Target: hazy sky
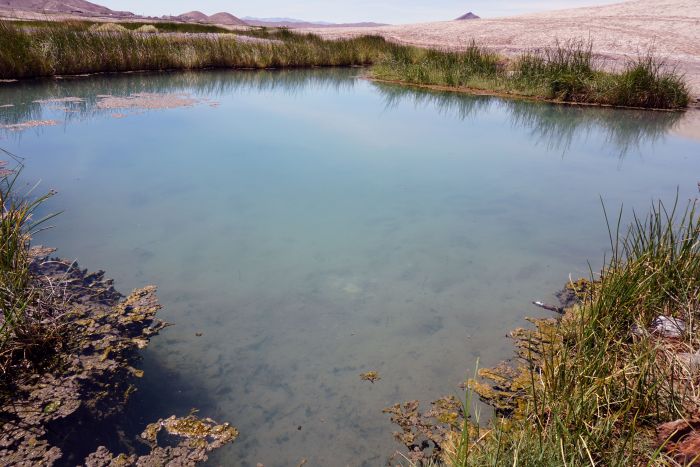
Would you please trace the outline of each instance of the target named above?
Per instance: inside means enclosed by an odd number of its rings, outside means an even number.
[[[375,21],[395,24],[452,19],[465,13],[471,11],[483,17],[493,17],[545,10],[619,2],[620,0],[431,0],[236,0],[91,0],[113,9],[131,11],[138,14],[158,16],[166,14],[179,14],[193,10],[199,10],[211,14],[221,11],[226,11],[238,16],[271,17],[289,17],[308,20],[318,20],[338,22]]]

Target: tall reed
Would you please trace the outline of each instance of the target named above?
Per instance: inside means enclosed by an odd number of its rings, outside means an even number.
[[[232,34],[142,34],[130,32],[102,32],[82,29],[59,23],[36,29],[21,28],[9,22],[0,22],[0,78],[17,78],[89,73],[146,70],[221,68],[273,68],[368,65],[392,47],[380,37],[366,37],[337,41],[326,41],[310,36],[300,36],[282,33],[272,34],[272,39],[248,39]]]
[[[661,109],[674,109],[687,107],[690,100],[690,92],[683,76],[674,69],[665,67],[663,63],[650,55],[631,61],[621,72],[605,71],[603,64],[594,58],[592,43],[584,41],[568,41],[525,53],[514,61],[506,60],[472,42],[465,51],[457,52],[402,48],[385,55],[373,66],[373,75],[379,79],[415,84],[463,88],[535,97],[564,102]]]
[[[694,383],[697,373],[682,355],[696,353],[700,347],[698,316],[700,308],[700,224],[696,202],[691,201],[686,208],[656,204],[646,218],[635,217],[626,232],[622,231],[619,218],[608,222],[611,241],[611,257],[602,273],[582,295],[583,303],[568,311],[561,320],[536,320],[536,331],[519,331],[517,341],[522,364],[512,378],[500,379],[498,369],[481,373],[496,382],[495,388],[487,389],[472,380],[471,387],[481,394],[515,388],[510,417],[496,417],[489,428],[481,431],[479,442],[472,437],[458,442],[448,463],[457,466],[503,465],[554,466],[604,465],[611,466],[644,465],[677,465],[655,439],[655,427],[661,423],[694,416],[700,407],[700,392]],[[688,327],[679,338],[670,339],[653,332],[655,320],[660,316],[681,320]]]
[[[30,271],[30,247],[32,235],[52,216],[36,219],[35,214],[40,205],[54,194],[50,192],[33,199],[31,191],[22,195],[17,194],[18,172],[5,169],[5,162],[0,167],[0,201],[2,208],[0,215],[0,305],[2,312],[0,319],[0,373],[4,373],[13,352],[18,350],[26,355],[32,352],[28,349],[15,349],[13,343],[21,334],[32,334],[37,328],[31,324],[27,326],[27,319],[37,296]],[[41,336],[35,335],[31,339],[37,341]],[[45,316],[38,319],[42,320],[49,317]]]

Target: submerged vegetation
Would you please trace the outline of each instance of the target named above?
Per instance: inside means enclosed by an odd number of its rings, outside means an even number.
[[[38,209],[53,193],[34,198],[32,193],[18,193],[19,170],[8,169],[5,161],[0,161],[0,309],[0,465],[193,465],[206,460],[210,452],[234,441],[238,436],[238,430],[227,423],[219,424],[208,418],[200,419],[191,414],[183,418],[171,417],[147,426],[138,436],[147,446],[138,449],[118,425],[118,417],[135,388],[130,382],[143,376],[143,371],[133,367],[137,360],[137,351],[146,347],[150,339],[165,327],[165,323],[155,317],[160,307],[153,287],[137,289],[125,300],[114,288],[103,272],[90,274],[72,262],[48,258],[53,249],[31,246],[32,236],[49,217],[35,219]],[[114,456],[102,443],[127,453]],[[157,435],[164,430],[169,439]]]
[[[415,403],[396,406],[388,411],[403,430],[398,436],[421,459],[431,458],[455,466],[508,465],[538,466],[545,465],[689,465],[699,459],[700,393],[696,384],[700,375],[699,311],[700,307],[700,222],[694,201],[685,209],[656,204],[647,218],[635,218],[624,236],[619,225],[611,227],[611,258],[599,277],[569,283],[565,292],[570,304],[561,319],[534,320],[535,329],[514,331],[519,364],[513,367],[505,364],[478,372],[482,379],[468,381],[469,394],[475,393],[495,409],[496,416],[486,428],[471,422],[463,405],[451,408],[452,418],[435,417],[435,408],[421,417]],[[420,439],[431,440],[434,445],[420,444]]]
[[[83,21],[58,23],[46,21],[0,22],[0,79],[8,79],[103,72],[220,68],[254,69],[335,66],[372,66],[371,76],[376,79],[417,85],[442,87],[466,91],[516,95],[565,102],[662,109],[687,108],[690,99],[689,90],[682,76],[651,56],[641,57],[627,64],[623,70],[615,72],[605,71],[595,59],[590,43],[572,42],[528,53],[514,60],[508,60],[473,43],[463,52],[450,52],[392,44],[378,35],[339,40],[326,40],[312,34],[301,34],[285,29],[256,28],[229,30],[214,26],[159,23],[155,26],[136,22],[102,23]]]

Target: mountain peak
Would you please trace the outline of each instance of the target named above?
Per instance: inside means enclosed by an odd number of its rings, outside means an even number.
[[[225,12],[221,12],[210,16],[207,20],[211,23],[229,25],[246,26],[245,22],[239,18],[229,13]]]
[[[210,18],[205,14],[200,11],[192,11],[179,15],[177,18],[187,21],[206,22]]]
[[[458,20],[467,20],[480,19],[480,17],[471,12],[469,12],[455,19]]]

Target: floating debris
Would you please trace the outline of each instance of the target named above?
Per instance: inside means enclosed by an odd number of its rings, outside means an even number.
[[[370,372],[362,373],[360,376],[361,380],[365,381],[369,381],[372,384],[381,379],[377,371],[368,371]]]
[[[32,101],[35,103],[44,104],[72,103],[83,103],[86,101],[82,98],[76,97],[63,97],[61,98],[51,98]]]
[[[669,454],[681,465],[694,465],[700,455],[700,420],[697,419],[679,420],[663,424],[656,428],[658,449]]]
[[[55,126],[59,124],[59,122],[55,120],[33,120],[29,121],[15,124],[8,124],[0,125],[0,129],[3,129],[11,131],[22,131],[31,128],[39,127],[44,126]]]
[[[686,325],[685,321],[676,318],[660,315],[652,322],[652,333],[656,334],[662,337],[671,338],[680,338],[686,331]]]
[[[15,173],[14,171],[6,168],[8,162],[6,161],[0,161],[0,178],[6,177]]]
[[[547,304],[545,302],[541,301],[533,301],[532,304],[546,310],[558,313],[564,313],[564,309],[562,308]]]
[[[100,96],[96,107],[99,109],[171,109],[183,107],[190,107],[200,103],[200,100],[193,98],[186,94],[147,93],[136,93],[126,97],[108,96]]]

